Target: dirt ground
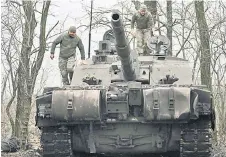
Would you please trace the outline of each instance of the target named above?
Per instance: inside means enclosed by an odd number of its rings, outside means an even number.
[[[1,153],[1,157],[41,157],[41,155],[36,151],[38,150],[28,150],[26,151],[21,151],[13,153]]]

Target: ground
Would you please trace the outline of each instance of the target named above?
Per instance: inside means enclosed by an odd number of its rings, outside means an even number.
[[[33,150],[29,150],[27,151],[21,151],[14,153],[1,153],[1,157],[40,157],[42,156],[38,153],[36,152],[38,151]]]

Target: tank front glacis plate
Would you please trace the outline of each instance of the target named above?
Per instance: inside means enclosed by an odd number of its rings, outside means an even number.
[[[87,145],[94,145],[96,153],[111,153],[115,154],[120,153],[130,153],[134,154],[160,152],[158,153],[167,152],[167,150],[174,151],[179,151],[180,130],[179,125],[174,125],[158,124],[154,125],[146,124],[133,124],[126,123],[122,124],[108,124],[102,128],[100,125],[93,125],[93,129],[90,136],[90,129],[89,125],[81,125],[73,129],[72,135],[73,151],[82,151],[89,152],[91,151]],[[83,141],[89,141],[87,143]]]

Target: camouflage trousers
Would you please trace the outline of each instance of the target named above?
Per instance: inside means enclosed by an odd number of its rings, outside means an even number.
[[[69,81],[70,78],[70,82],[71,82],[73,74],[73,69],[75,62],[75,56],[73,56],[69,58],[65,58],[59,57],[59,65],[58,63],[60,71],[62,77],[62,81],[64,85],[69,85]],[[67,78],[69,77],[69,79]]]
[[[143,54],[144,53],[146,52],[147,44],[148,39],[151,37],[151,33],[150,29],[137,29],[136,31],[137,45],[138,50],[139,48],[139,53]]]

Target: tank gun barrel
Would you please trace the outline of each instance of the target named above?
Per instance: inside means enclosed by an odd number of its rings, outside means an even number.
[[[120,17],[120,14],[116,12],[113,12],[112,14],[111,23],[116,40],[116,48],[118,56],[120,57],[121,63],[122,68],[124,77],[127,81],[130,81],[135,80],[136,76],[135,77],[135,72],[133,66],[132,60],[130,54],[131,50],[127,40],[125,36],[125,32],[124,30],[123,23]]]

